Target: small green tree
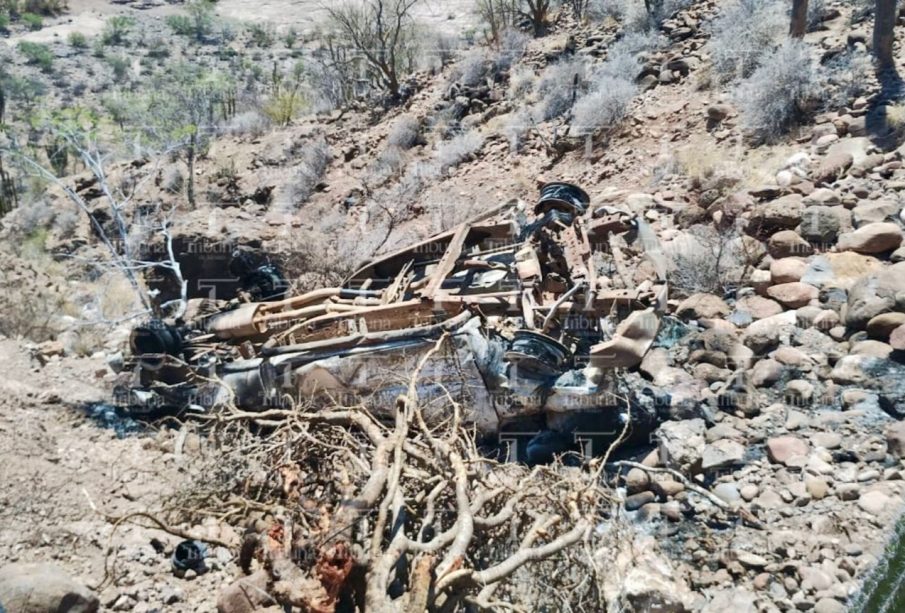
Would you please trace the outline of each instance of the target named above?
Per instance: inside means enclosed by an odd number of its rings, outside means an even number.
[[[109,18],[106,22],[101,36],[104,44],[109,45],[120,45],[124,43],[127,35],[135,24],[135,20],[129,16],[117,15]]]
[[[187,166],[186,198],[192,207],[197,206],[194,187],[195,165],[198,156],[205,152],[211,137],[223,122],[229,119],[235,112],[235,86],[231,80],[221,73],[209,71],[196,65],[176,65],[170,74],[158,77],[155,81],[152,93],[146,99],[138,124],[147,139],[163,148],[182,152]]]
[[[35,65],[39,67],[42,72],[48,73],[52,71],[54,57],[50,48],[46,45],[29,41],[22,41],[18,43],[17,48],[21,54],[25,57],[28,64]]]

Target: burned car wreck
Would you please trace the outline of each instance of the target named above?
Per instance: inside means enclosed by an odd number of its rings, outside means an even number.
[[[534,207],[514,199],[450,230],[367,263],[340,285],[267,301],[252,301],[247,293],[226,302],[192,298],[180,319],[151,321],[136,328],[131,335],[131,354],[119,388],[120,398],[134,411],[161,409],[204,411],[227,402],[250,411],[282,406],[290,399],[297,403],[327,401],[345,406],[365,404],[374,414],[392,416],[394,398],[408,389],[411,375],[423,360],[417,383],[418,396],[428,420],[444,420],[450,397],[460,403],[466,418],[480,436],[537,439],[539,432],[563,433],[574,441],[585,433],[612,441],[621,429],[629,409],[637,426],[656,421],[656,398],[640,393],[641,384],[626,385],[654,341],[668,300],[665,265],[654,233],[637,215],[612,207],[591,208],[589,195],[573,184],[545,184]]]

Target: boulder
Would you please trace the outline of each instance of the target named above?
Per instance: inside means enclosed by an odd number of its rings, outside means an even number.
[[[844,321],[847,327],[856,330],[862,330],[873,317],[897,308],[897,294],[905,291],[905,261],[863,276],[853,284],[848,294],[847,303],[844,310]]]
[[[888,452],[894,457],[901,459],[905,459],[905,422],[900,421],[890,424],[885,431],[885,435]]]
[[[749,220],[748,233],[758,237],[766,238],[779,231],[795,229],[801,222],[803,209],[802,196],[797,194],[790,194],[770,202],[758,205],[753,210]]]
[[[770,255],[774,258],[785,258],[795,256],[807,256],[813,254],[813,248],[809,242],[804,239],[796,232],[792,230],[783,230],[773,234],[769,239],[767,247]]]
[[[770,387],[781,378],[785,370],[782,364],[775,360],[767,358],[758,361],[748,374],[750,383],[757,388]]]
[[[790,282],[772,286],[767,291],[768,296],[772,298],[787,308],[799,308],[808,304],[814,299],[816,299],[819,293],[817,288],[806,283],[800,282]]]
[[[266,570],[261,569],[248,576],[238,579],[221,590],[217,600],[217,613],[252,613],[262,607],[276,603],[268,594],[269,576]]]
[[[835,243],[840,229],[840,219],[834,207],[828,206],[809,206],[802,213],[801,224],[799,228],[800,235],[806,240],[814,244],[827,245]]]
[[[847,289],[866,274],[882,268],[883,264],[876,258],[847,251],[839,253],[827,253],[813,257],[808,264],[801,281],[819,288],[832,287]]]
[[[784,257],[781,259],[775,259],[770,265],[771,282],[775,285],[796,282],[800,281],[807,269],[807,262],[803,259],[799,257]]]
[[[895,329],[901,326],[905,325],[905,313],[899,312],[889,312],[878,314],[869,320],[866,326],[866,330],[870,338],[884,341],[888,340]]]
[[[3,567],[0,571],[0,608],[12,613],[92,613],[99,610],[99,602],[96,596],[83,585],[70,577],[67,573],[57,566],[49,563],[14,563]]]
[[[667,422],[661,425],[657,432],[659,458],[662,465],[674,467],[693,472],[700,466],[702,453],[706,443],[705,435],[706,425],[703,419],[696,418],[687,420]]]
[[[790,465],[799,458],[805,458],[809,451],[809,444],[804,440],[794,436],[779,436],[768,440],[766,444],[768,457],[772,462],[786,465]]]
[[[874,201],[863,201],[856,206],[852,211],[852,219],[855,226],[860,227],[872,223],[878,223],[893,219],[899,214],[901,207],[898,203],[892,200],[878,200]]]
[[[901,351],[905,351],[905,325],[902,325],[893,330],[890,334],[889,339],[889,344],[894,350]]]
[[[745,452],[745,447],[741,444],[735,441],[728,439],[722,439],[706,445],[703,450],[701,456],[702,462],[701,467],[704,471],[735,466],[743,463]]]
[[[749,314],[752,320],[757,320],[779,314],[784,310],[780,304],[773,300],[754,294],[750,294],[737,300],[735,306],[737,312],[743,312]]]
[[[852,166],[854,159],[852,154],[846,151],[836,150],[831,149],[813,173],[811,177],[816,185],[822,185],[831,183],[843,176],[848,169]]]
[[[698,293],[689,297],[680,303],[676,311],[677,316],[684,319],[701,319],[722,318],[729,314],[731,310],[729,306],[719,297],[711,294],[703,293]]]
[[[746,328],[742,338],[743,343],[757,354],[763,354],[777,346],[783,334],[790,334],[797,324],[797,319],[794,311],[786,311],[779,314],[756,321],[751,324]]]
[[[877,254],[893,250],[901,245],[903,238],[901,229],[896,223],[886,222],[878,222],[864,225],[852,232],[845,233],[840,236],[837,245],[838,251],[852,251],[864,254]]]

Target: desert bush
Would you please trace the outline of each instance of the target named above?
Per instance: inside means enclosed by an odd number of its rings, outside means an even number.
[[[868,53],[854,49],[850,49],[831,58],[824,63],[819,71],[820,88],[821,92],[820,101],[822,110],[836,110],[851,105],[852,101],[866,94],[869,89],[869,81],[864,77],[872,71],[872,61]]]
[[[720,83],[750,76],[763,62],[765,57],[773,51],[784,39],[789,27],[785,4],[777,0],[738,0],[732,4],[726,6],[712,22],[709,48],[713,63],[714,72]]]
[[[740,110],[742,126],[756,143],[773,141],[801,119],[809,111],[818,90],[818,81],[806,44],[798,40],[789,40],[763,60],[763,64],[749,77],[740,83],[735,92],[736,104]]]
[[[118,81],[122,81],[127,77],[130,67],[130,59],[124,55],[111,55],[106,58],[107,63],[109,64],[113,71],[114,78]]]
[[[107,19],[100,37],[105,45],[122,45],[127,35],[135,24],[135,20],[129,16],[117,15]]]
[[[374,161],[368,168],[368,184],[380,185],[390,178],[397,175],[406,165],[407,159],[403,150],[396,146],[388,146],[376,157]]]
[[[576,58],[563,60],[547,67],[537,83],[537,90],[540,97],[540,107],[542,111],[544,120],[550,120],[563,115],[570,110],[577,97],[587,91],[587,65],[583,59]]]
[[[8,33],[8,29],[10,22],[10,18],[8,14],[0,9],[0,33]]]
[[[475,131],[470,131],[457,136],[448,141],[441,142],[437,147],[434,157],[442,173],[447,173],[454,168],[473,156],[483,145],[483,138]]]
[[[247,135],[258,136],[267,132],[272,125],[269,117],[255,110],[251,110],[235,114],[224,128],[226,133],[234,135]]]
[[[298,88],[280,87],[275,93],[266,100],[262,108],[264,115],[277,125],[284,126],[288,125],[308,104],[303,94]]]
[[[719,231],[709,225],[697,225],[664,246],[664,254],[669,262],[668,277],[671,288],[675,288],[681,297],[701,292],[712,293],[720,295],[728,289],[739,284],[745,277],[755,262],[756,256],[747,237],[742,237],[737,230]]]
[[[67,0],[25,0],[18,3],[18,11],[23,12],[28,12],[48,16],[57,15],[63,12],[68,8],[68,4]],[[15,4],[13,1],[11,4]]]
[[[451,71],[451,79],[467,86],[474,86],[486,81],[491,83],[499,81],[502,77],[524,53],[527,46],[528,37],[522,33],[510,30],[501,34],[501,43],[495,47],[478,47],[467,51]]]
[[[249,36],[250,42],[254,46],[265,48],[270,47],[274,44],[275,38],[275,33],[272,27],[268,24],[251,23],[246,26],[246,30]]]
[[[423,143],[422,130],[422,124],[420,120],[412,115],[406,114],[398,118],[391,128],[387,138],[387,146],[394,147],[404,150],[410,149],[418,144]]]
[[[276,206],[285,211],[292,211],[308,201],[314,193],[325,174],[331,159],[330,148],[325,139],[321,137],[308,142],[303,150],[302,158],[294,169],[294,174],[276,196]]]
[[[43,18],[38,14],[26,12],[20,16],[20,20],[29,30],[36,31],[43,28]]]
[[[576,102],[573,112],[572,128],[577,135],[585,136],[612,129],[618,123],[626,116],[631,102],[637,92],[637,88],[634,82],[621,78],[604,76],[595,81],[595,88]]]
[[[178,35],[192,37],[199,41],[210,35],[213,29],[214,21],[214,4],[212,0],[194,0],[186,5],[185,14],[171,15],[166,18],[167,25]]]
[[[3,253],[0,257],[0,285],[5,289],[0,294],[0,334],[12,338],[22,337],[37,342],[53,339],[62,329],[60,317],[65,312],[67,288],[59,286],[55,280],[60,277],[52,271],[53,263],[46,254],[31,255],[26,259]]]
[[[25,57],[28,64],[37,66],[45,73],[51,72],[53,67],[54,55],[50,48],[44,44],[27,41],[20,41],[17,46],[18,51]]]
[[[75,48],[80,49],[84,49],[88,48],[88,41],[87,37],[83,34],[76,31],[72,31],[68,36],[68,41],[69,45]]]

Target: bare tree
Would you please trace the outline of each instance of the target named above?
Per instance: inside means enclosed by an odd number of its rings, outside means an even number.
[[[363,60],[371,78],[381,90],[388,92],[392,96],[398,96],[402,77],[413,68],[416,41],[412,10],[420,0],[352,0],[338,6],[325,6],[332,27],[341,41],[356,52]]]
[[[877,0],[875,10],[875,20],[873,36],[873,45],[879,71],[886,71],[894,68],[893,45],[895,37],[894,28],[897,17],[897,0]]]
[[[503,34],[508,28],[514,28],[520,13],[518,0],[476,0],[476,11],[480,19],[487,27],[487,38],[490,43],[497,46],[500,44]]]
[[[808,20],[808,0],[793,0],[792,5],[790,29],[790,36],[797,38],[803,37],[807,30]]]
[[[545,35],[550,23],[550,16],[552,5],[552,0],[522,0],[522,6],[521,14],[529,20],[535,37],[540,37]]]
[[[166,271],[173,275],[181,288],[180,299],[175,306],[175,317],[181,316],[186,306],[187,286],[174,252],[170,226],[173,211],[146,212],[142,221],[132,215],[138,195],[147,181],[156,176],[156,166],[144,169],[143,176],[124,181],[114,182],[108,173],[108,165],[111,156],[98,141],[96,118],[90,114],[77,109],[54,116],[44,128],[50,141],[82,164],[90,174],[87,182],[95,193],[99,192],[106,205],[103,216],[97,214],[96,209],[71,177],[59,176],[50,160],[50,151],[46,163],[25,151],[10,133],[0,153],[15,161],[23,174],[53,185],[61,191],[89,221],[95,235],[107,252],[108,260],[90,262],[93,266],[117,270],[128,280],[145,312],[154,311],[153,302],[142,279],[142,274],[153,271]],[[142,222],[148,234],[158,233],[163,240],[165,253],[159,261],[144,260],[140,249],[145,241],[136,241],[131,229]]]

